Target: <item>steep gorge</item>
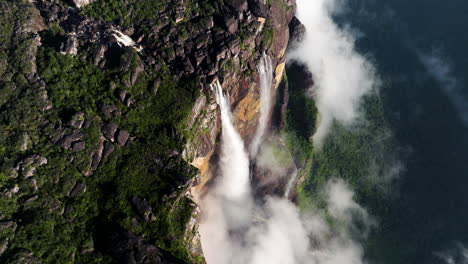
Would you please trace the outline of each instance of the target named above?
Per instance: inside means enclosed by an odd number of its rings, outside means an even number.
[[[259,116],[266,111],[260,107],[260,76],[257,70],[263,54],[270,56],[274,73],[274,87],[279,86],[283,75],[286,49],[289,41],[289,24],[295,12],[295,2],[291,0],[260,1],[255,0],[217,1],[162,0],[126,1],[80,1],[40,0],[32,2],[13,0],[0,3],[2,31],[0,52],[1,132],[0,190],[2,195],[0,219],[0,263],[204,263],[199,241],[197,217],[200,210],[192,200],[192,195],[201,196],[214,181],[213,173],[218,163],[221,122],[215,97],[208,85],[218,80],[229,97],[234,126],[248,147],[257,130]]]

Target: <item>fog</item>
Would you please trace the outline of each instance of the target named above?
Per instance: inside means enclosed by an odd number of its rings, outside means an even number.
[[[200,202],[202,212],[200,222],[200,232],[203,251],[208,264],[300,264],[304,263],[321,264],[356,264],[365,263],[363,248],[361,242],[365,240],[369,232],[378,223],[354,199],[354,192],[345,181],[329,176],[330,180],[324,183],[314,198],[318,203],[300,209],[293,203],[280,195],[257,198],[250,187],[249,158],[256,161],[256,165],[273,175],[271,180],[281,177],[296,177],[294,164],[278,154],[278,147],[273,139],[265,140],[271,108],[271,103],[275,101],[272,84],[273,72],[268,58],[264,56],[257,67],[260,75],[260,114],[258,126],[248,153],[241,138],[232,124],[229,101],[223,94],[219,83],[213,86],[220,109],[222,122],[222,134],[220,152],[220,161],[217,167],[214,185]],[[297,0],[298,15],[307,28],[305,39],[290,56],[306,64],[313,75],[315,86],[313,91],[320,115],[317,133],[313,136],[314,144],[320,146],[327,135],[334,120],[346,126],[353,124],[360,116],[359,110],[362,96],[371,91],[378,83],[373,65],[363,56],[358,54],[354,48],[354,38],[351,33],[336,26],[331,18],[332,14],[341,8],[342,1],[326,0]],[[290,165],[293,170],[285,169]]]
[[[272,109],[274,92],[272,88],[273,88],[273,68],[271,58],[264,53],[257,68],[259,73],[260,83],[260,111],[259,116],[258,127],[252,141],[250,148],[250,152],[253,157],[256,156],[263,139],[265,135],[270,118]]]
[[[330,17],[340,11],[346,1],[330,0],[297,0],[297,16],[305,26],[307,30],[304,40],[291,53],[289,58],[305,63],[312,75],[315,83],[314,92],[313,92],[320,115],[317,131],[313,137],[315,146],[320,147],[328,133],[333,122],[336,121],[349,126],[359,115],[359,106],[362,96],[371,91],[379,82],[373,66],[367,58],[357,53],[354,46],[355,38],[351,30],[338,27]]]
[[[266,264],[298,264],[303,263],[326,264],[356,264],[363,263],[363,251],[360,241],[366,237],[369,229],[376,224],[365,210],[354,201],[354,193],[343,180],[335,179],[329,180],[318,193],[318,198],[326,203],[326,207],[312,207],[305,210],[300,210],[286,198],[269,196],[260,201],[255,200],[248,183],[249,175],[249,159],[242,140],[232,124],[228,100],[223,94],[219,83],[213,86],[220,109],[222,122],[222,131],[220,160],[215,185],[201,201],[202,216],[200,220],[200,232],[203,251],[208,264]],[[269,158],[264,158],[263,162],[268,163]],[[277,162],[274,158],[271,163]]]
[[[439,49],[433,49],[430,53],[418,52],[419,58],[422,63],[429,74],[439,83],[442,90],[449,99],[456,109],[465,126],[468,126],[468,111],[467,98],[463,94],[464,84],[461,80],[456,78],[452,64],[448,57],[444,56],[443,52]]]
[[[447,264],[467,264],[468,262],[468,250],[465,245],[457,241],[453,243],[454,245],[447,249],[442,251],[436,252],[433,254],[442,261]]]

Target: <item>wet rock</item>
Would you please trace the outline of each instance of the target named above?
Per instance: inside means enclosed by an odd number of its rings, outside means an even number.
[[[133,196],[131,199],[131,203],[133,206],[136,212],[147,222],[151,221],[154,217],[151,206],[146,202],[146,200],[141,198],[137,196]]]
[[[128,131],[124,130],[121,130],[118,132],[117,141],[120,146],[124,146],[127,142],[129,138],[129,135]]]
[[[298,42],[302,41],[304,37],[306,29],[304,25],[302,24],[298,18],[294,16],[290,22],[288,26],[289,26],[290,36],[290,40]]]
[[[76,197],[86,192],[86,184],[82,182],[79,182],[75,184],[75,185],[72,189],[69,194],[70,197]]]
[[[102,132],[105,138],[106,138],[112,142],[114,142],[115,132],[116,134],[117,128],[118,128],[116,124],[112,123],[107,123],[102,126]]]

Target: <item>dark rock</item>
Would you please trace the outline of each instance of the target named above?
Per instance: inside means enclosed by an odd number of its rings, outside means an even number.
[[[216,52],[216,61],[219,61],[225,58],[226,58],[226,54],[228,50],[229,49],[225,46],[221,46]]]
[[[80,141],[73,143],[72,148],[73,151],[80,151],[84,150],[86,145],[84,141]]]
[[[4,252],[8,249],[9,241],[9,239],[7,238],[5,239],[3,239],[0,243],[0,256],[2,256]]]
[[[248,1],[246,0],[232,0],[228,2],[231,7],[236,11],[240,13],[246,11],[248,7]]]
[[[117,141],[120,146],[124,146],[128,140],[129,136],[129,135],[128,131],[125,130],[121,130],[118,132]]]
[[[102,103],[100,107],[101,112],[103,113],[106,118],[110,118],[113,116],[119,116],[120,114],[120,112],[117,106],[113,104],[107,105],[109,104]]]
[[[231,16],[226,16],[224,19],[224,24],[226,28],[229,32],[233,34],[237,32],[238,30],[239,24],[237,19]]]
[[[95,1],[96,0],[72,0],[72,2],[73,2],[75,6],[79,8],[89,4]]]
[[[44,157],[37,154],[33,154],[17,163],[15,170],[19,172],[21,172],[21,174],[24,178],[28,178],[34,176],[37,167],[47,164],[48,160]]]
[[[193,73],[195,70],[191,62],[188,58],[185,58],[183,62],[184,68],[186,73],[189,74]]]
[[[102,159],[102,156],[104,148],[104,143],[105,139],[101,136],[99,143],[99,145],[97,149],[93,154],[91,165],[91,166],[88,170],[84,172],[84,175],[87,176],[91,175],[96,168],[97,168],[99,164]]]
[[[290,36],[290,40],[298,42],[302,41],[304,37],[306,29],[304,25],[302,24],[298,18],[294,16],[290,22],[288,26],[289,26]]]
[[[104,144],[104,148],[103,151],[102,156],[104,160],[108,160],[107,159],[109,156],[114,150],[115,149],[112,143],[106,141]]]
[[[177,46],[175,49],[176,56],[180,58],[181,58],[185,57],[184,48],[183,46]]]
[[[122,103],[124,103],[128,95],[127,91],[122,89],[119,91],[119,97]]]
[[[76,197],[86,192],[86,184],[82,182],[78,182],[78,184],[77,182],[71,191],[70,190],[69,196],[72,197]]]
[[[206,33],[198,36],[195,40],[195,44],[197,49],[200,49],[208,46],[208,42],[210,39],[210,35]]]
[[[69,125],[77,129],[80,129],[82,126],[85,120],[84,115],[86,115],[82,112],[79,112],[75,114],[69,122]]]
[[[0,224],[0,230],[2,233],[7,232],[15,232],[17,227],[17,226],[16,222],[12,221],[1,221]]]
[[[133,105],[134,101],[133,101],[132,97],[129,96],[126,100],[125,103],[126,106],[129,107],[132,105]]]
[[[236,55],[240,53],[240,39],[236,38],[229,42],[229,49],[232,55]]]
[[[17,249],[19,250],[15,250],[12,254],[7,254],[7,257],[4,259],[2,259],[3,263],[27,264],[39,264],[43,262],[35,256],[34,257],[33,253],[27,250],[23,249]]]
[[[82,133],[78,132],[74,132],[70,134],[63,137],[58,141],[58,145],[66,149],[70,149],[72,144],[73,143],[82,139],[84,135]]]
[[[253,14],[257,17],[261,17],[265,18],[267,15],[267,7],[263,0],[248,0],[249,9],[250,9]]]
[[[139,59],[138,58],[136,65],[136,67],[132,70],[130,78],[130,81],[132,86],[135,85],[141,72],[144,72],[144,66],[143,62]]]
[[[116,124],[112,123],[107,123],[103,125],[101,131],[102,129],[102,133],[104,136],[106,138],[112,142],[114,142],[115,132],[116,134],[117,128],[118,128]]]
[[[66,39],[65,43],[62,44],[61,49],[61,53],[66,54],[72,55],[73,56],[77,55],[78,51],[78,45],[79,45],[77,37],[75,34],[69,34]]]
[[[35,196],[32,196],[24,200],[24,204],[27,204],[37,200],[38,199],[38,195],[33,195]]]
[[[203,61],[206,57],[207,51],[205,50],[200,50],[195,53],[195,58],[196,66],[198,67]]]
[[[93,61],[94,65],[99,65],[101,61],[104,57],[105,53],[107,50],[107,46],[103,44],[99,44],[101,45],[96,46],[93,52]]]
[[[103,226],[99,228],[101,231],[100,239],[96,241],[97,247],[102,247],[105,252],[110,255],[120,264],[185,264],[187,263],[173,256],[169,253],[147,242],[133,233],[118,227],[109,226],[109,224],[103,224]]]
[[[67,216],[73,212],[73,206],[71,204],[67,203],[67,205],[66,203],[63,209],[62,215],[65,216]]]
[[[141,198],[137,196],[134,196],[131,198],[131,202],[136,212],[147,222],[148,222],[153,219],[150,218],[154,217],[151,206],[146,202],[146,200]]]
[[[214,25],[213,18],[211,17],[203,17],[200,21],[200,23],[204,28],[209,29],[213,27]]]

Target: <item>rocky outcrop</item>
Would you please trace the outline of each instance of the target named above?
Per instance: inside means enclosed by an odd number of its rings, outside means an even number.
[[[1,108],[16,110],[2,116],[1,138],[15,141],[12,147],[0,148],[0,154],[11,152],[1,165],[8,180],[7,184],[0,183],[2,198],[8,206],[0,214],[0,221],[20,222],[24,236],[15,236],[16,226],[5,236],[0,236],[0,263],[39,263],[43,261],[82,262],[103,257],[126,263],[171,263],[198,262],[202,255],[197,222],[200,210],[191,201],[211,179],[211,172],[216,159],[220,125],[216,101],[207,85],[218,79],[230,97],[236,126],[247,143],[255,130],[259,111],[259,79],[256,66],[262,53],[266,52],[274,59],[276,85],[281,81],[289,35],[288,25],[294,13],[294,0],[264,1],[257,0],[207,1],[162,0],[152,4],[154,14],[141,13],[140,1],[120,1],[117,7],[108,5],[108,1],[72,0],[67,7],[63,1],[38,0],[28,2],[14,1],[0,5],[6,11],[15,3],[27,19],[14,23],[11,40],[24,41],[24,49],[12,55],[14,47],[3,47],[4,38],[0,42],[1,51],[7,48],[8,60],[0,52],[0,72],[2,89]],[[58,236],[79,233],[78,237],[61,241],[47,232],[37,238],[53,242],[38,241],[32,253],[23,249],[17,239],[36,237],[32,231],[54,227]],[[5,64],[17,61],[15,72],[6,74]],[[105,16],[93,13],[93,7],[102,5]],[[178,104],[182,101],[194,104],[188,116],[190,106]],[[124,10],[129,16],[113,16]],[[20,61],[17,54],[24,54],[27,59]],[[198,176],[194,171],[187,162],[198,168]],[[182,247],[187,247],[191,254],[184,254]],[[17,96],[9,101],[9,92]],[[181,121],[187,121],[187,131]],[[165,251],[154,245],[164,245]]]
[[[290,22],[289,24],[290,36],[291,41],[299,42],[303,40],[305,33],[306,30],[304,25],[302,24],[298,18],[294,16]]]
[[[221,82],[224,89],[229,93],[234,116],[234,122],[245,142],[249,143],[256,127],[259,109],[259,89],[258,85],[259,79],[256,67],[263,50],[272,57],[276,69],[275,73],[276,87],[281,81],[284,69],[285,53],[289,39],[289,23],[293,17],[295,6],[294,1],[272,1],[271,5],[267,5],[260,1],[234,1],[230,4],[231,11],[235,14],[234,18],[229,16],[222,18],[227,31],[235,33],[235,21],[240,24],[242,28],[253,28],[242,41],[243,49],[239,49],[240,42],[236,39],[229,46],[229,53],[223,53],[222,49],[218,48],[219,54],[239,53],[230,56],[226,55],[230,65],[229,70],[219,71],[215,75]],[[189,127],[196,126],[198,131],[205,131],[197,136],[186,148],[186,155],[199,170],[202,174],[200,184],[196,189],[198,193],[210,179],[210,159],[216,151],[215,144],[220,128],[220,122],[215,110],[217,106],[209,90],[198,98],[189,121]],[[256,21],[251,27],[248,21]],[[225,60],[220,55],[221,61]]]
[[[95,1],[96,0],[72,0],[72,1],[76,7],[80,8],[91,3]]]
[[[229,95],[234,117],[234,123],[244,140],[248,145],[256,129],[258,116],[260,107],[259,102],[259,78],[256,67],[263,51],[271,56],[275,69],[275,86],[279,85],[282,79],[284,69],[285,53],[289,40],[289,24],[293,16],[295,8],[295,1],[272,1],[270,6],[261,1],[244,1],[240,0],[230,2],[232,16],[227,15],[222,18],[222,22],[227,32],[233,34],[245,28],[251,28],[242,39],[235,38],[230,42],[225,51],[222,47],[217,49],[216,64],[224,64],[221,70],[215,71],[214,78],[207,78],[207,82],[217,79],[221,82],[223,88]],[[206,186],[210,185],[218,154],[216,144],[220,131],[220,121],[217,110],[217,105],[210,90],[205,90],[197,100],[193,108],[191,116],[188,121],[188,126],[195,130],[195,136],[185,149],[184,157],[200,170],[200,180],[195,182],[192,192],[195,197],[203,195]],[[196,253],[200,250],[199,239],[195,236],[187,238],[191,250]],[[188,230],[197,230],[197,224],[193,223]]]

